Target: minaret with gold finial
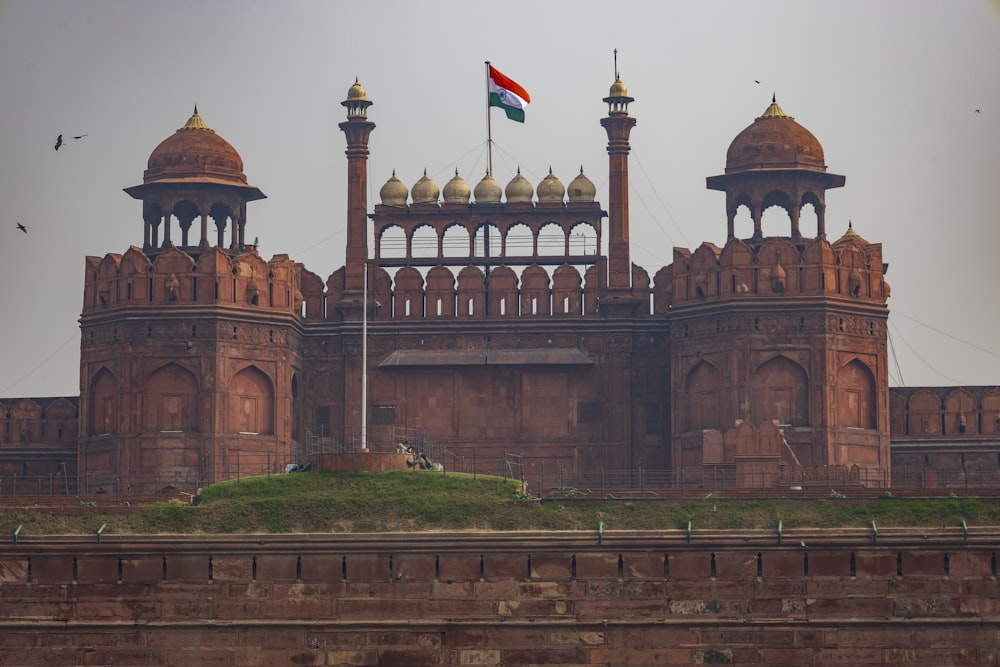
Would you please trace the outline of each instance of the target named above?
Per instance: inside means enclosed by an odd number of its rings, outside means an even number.
[[[347,110],[347,120],[338,125],[347,138],[348,180],[348,193],[345,280],[344,290],[345,302],[361,297],[364,289],[364,276],[367,254],[367,159],[369,154],[368,141],[375,124],[367,119],[367,108],[373,104],[366,97],[366,92],[357,79],[349,89],[346,100],[341,103]]]
[[[628,195],[628,155],[630,151],[629,136],[637,121],[628,114],[628,105],[633,101],[617,70],[617,49],[615,55],[615,80],[610,89],[609,96],[602,100],[608,104],[608,116],[600,120],[608,135],[609,173],[609,194],[608,215],[609,223],[608,272],[607,276],[609,296],[612,300],[617,296],[619,301],[629,296],[631,285],[631,268],[629,244]]]

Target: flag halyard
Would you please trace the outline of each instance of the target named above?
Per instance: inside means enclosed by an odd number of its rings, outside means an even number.
[[[489,84],[489,106],[502,108],[509,119],[523,123],[525,119],[524,110],[530,102],[530,96],[524,88],[514,81],[497,70],[490,64],[488,68]]]

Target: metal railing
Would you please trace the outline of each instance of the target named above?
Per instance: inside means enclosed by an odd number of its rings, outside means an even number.
[[[406,433],[394,432],[394,442],[371,442],[370,451],[393,453],[401,443],[412,443],[415,453],[424,452],[446,474],[453,472],[498,476],[523,482],[526,491],[539,497],[646,498],[749,497],[809,497],[893,495],[1000,495],[1000,468],[969,466],[949,468],[898,466],[893,468],[826,466],[737,467],[732,464],[706,465],[672,469],[641,468],[573,470],[557,461],[534,459],[506,451],[499,459],[449,448],[446,443],[429,442],[423,433]],[[232,455],[224,470],[214,470],[207,458],[200,468],[179,468],[171,473],[135,477],[77,476],[54,473],[40,476],[0,474],[0,502],[17,502],[82,496],[129,501],[194,494],[212,478],[236,479],[284,473],[290,463],[302,463],[308,453],[361,451],[352,444],[319,437],[307,439],[288,455],[249,452]]]

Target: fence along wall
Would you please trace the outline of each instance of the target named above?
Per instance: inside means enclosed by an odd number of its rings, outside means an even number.
[[[119,537],[21,538],[0,548],[0,665],[191,665],[688,665],[693,664],[790,665],[1000,665],[1000,589],[996,580],[1000,529],[957,528],[932,531],[877,531],[769,533],[697,532],[630,533],[440,534],[127,538]]]

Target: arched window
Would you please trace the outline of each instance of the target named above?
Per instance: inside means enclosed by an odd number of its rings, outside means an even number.
[[[144,396],[144,429],[148,431],[187,432],[198,432],[198,382],[193,374],[176,363],[169,363],[153,372],[146,381]]]
[[[254,366],[249,366],[236,374],[230,384],[229,409],[227,423],[227,430],[232,433],[274,435],[274,392],[272,383],[264,373]]]
[[[858,360],[853,360],[840,370],[838,382],[839,387],[838,420],[840,427],[871,429],[876,428],[876,415],[875,380],[869,369]]]
[[[722,379],[720,371],[708,362],[701,361],[693,368],[688,375],[686,386],[686,392],[689,401],[686,430],[721,428],[722,408]]]
[[[117,387],[117,382],[113,374],[106,368],[101,368],[90,383],[90,399],[88,421],[88,435],[92,436],[113,433],[117,432],[118,416],[117,406],[118,402]]]
[[[808,426],[808,387],[806,373],[800,365],[783,356],[778,356],[758,366],[751,379],[751,412],[752,422],[758,425],[765,421],[775,419],[782,425],[799,426]]]

